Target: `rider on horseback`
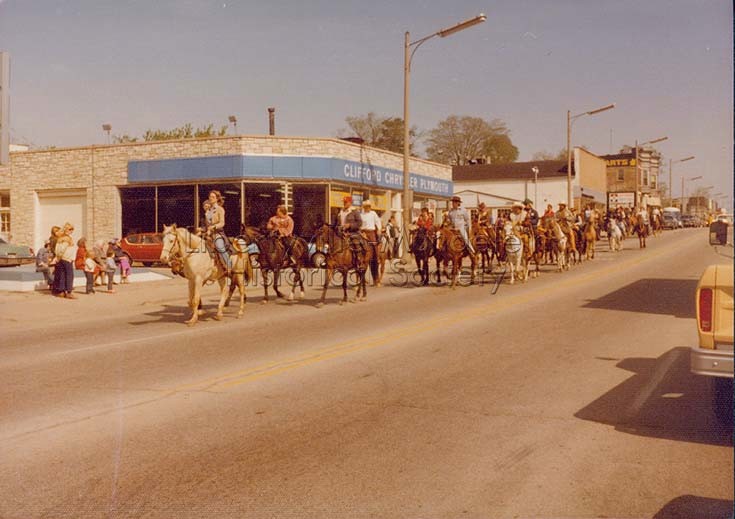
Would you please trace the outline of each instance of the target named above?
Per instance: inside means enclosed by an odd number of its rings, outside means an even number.
[[[285,205],[279,205],[276,210],[276,214],[269,219],[266,226],[269,231],[273,231],[277,233],[278,237],[283,245],[286,252],[285,255],[291,263],[295,262],[292,256],[292,249],[294,241],[293,233],[294,227],[294,221],[288,214],[287,209]]]
[[[338,214],[340,221],[340,229],[349,236],[350,247],[353,252],[353,258],[358,252],[366,253],[366,248],[363,238],[360,234],[360,229],[362,225],[362,218],[358,209],[352,206],[352,198],[346,195],[343,199],[343,208]]]
[[[566,202],[558,202],[559,210],[555,213],[555,217],[560,226],[565,233],[566,234],[570,234],[572,231],[572,225],[574,222],[575,218],[573,214],[566,206]]]
[[[433,216],[427,207],[421,207],[420,213],[418,217],[414,223],[417,227],[423,229],[427,232],[429,232],[432,230],[434,223]],[[415,236],[415,232],[412,231],[410,235],[409,252],[413,252],[413,243]]]
[[[231,264],[227,245],[228,241],[224,232],[225,220],[225,210],[223,206],[224,201],[220,192],[216,190],[212,190],[209,194],[208,199],[210,206],[205,215],[206,229],[206,234],[213,242],[222,266],[229,277],[231,270]]]
[[[458,232],[465,244],[470,254],[474,255],[475,253],[474,249],[471,244],[468,234],[468,232],[470,225],[470,218],[467,210],[461,208],[460,205],[462,201],[459,196],[453,196],[451,200],[452,208],[448,213],[446,219],[451,227]]]
[[[478,225],[482,227],[489,227],[491,224],[492,218],[489,210],[484,202],[480,202],[478,206]]]

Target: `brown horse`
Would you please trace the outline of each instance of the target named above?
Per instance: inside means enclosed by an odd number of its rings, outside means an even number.
[[[278,298],[284,298],[278,287],[281,270],[292,270],[292,281],[291,292],[286,300],[290,302],[294,300],[294,293],[298,283],[300,290],[300,299],[304,298],[304,286],[300,271],[308,265],[308,245],[302,238],[294,236],[290,251],[286,247],[275,232],[262,232],[254,227],[241,225],[241,236],[249,243],[255,243],[258,248],[258,262],[263,276],[264,294],[263,305],[269,301],[268,286],[269,286],[268,273],[273,273],[273,288]]]
[[[633,227],[633,232],[638,235],[639,241],[639,248],[646,248],[646,239],[648,235],[648,227],[642,219],[635,215],[631,216],[631,223]]]
[[[447,226],[442,225],[439,229],[439,237],[437,241],[436,253],[437,263],[443,262],[445,267],[450,260],[452,264],[451,280],[450,284],[451,288],[455,288],[458,275],[461,268],[462,260],[465,256],[469,257],[471,265],[471,283],[474,283],[475,279],[476,260],[475,255],[471,254],[461,235],[456,231],[451,229]],[[441,284],[440,268],[437,268],[437,281]]]
[[[472,229],[472,242],[476,252],[476,262],[481,264],[481,274],[492,273],[492,260],[496,253],[496,238],[494,226],[481,225],[477,222],[473,222]]]
[[[436,231],[433,228],[429,230],[420,226],[410,231],[411,241],[411,251],[414,256],[422,285],[426,287],[429,283],[429,262],[430,258],[435,257],[436,249],[436,242],[435,235]],[[436,257],[437,265],[437,270],[439,270],[439,259]]]
[[[326,292],[335,271],[341,272],[342,278],[343,298],[339,304],[347,303],[347,284],[349,273],[353,271],[357,274],[357,286],[356,297],[353,301],[363,301],[367,299],[366,280],[366,273],[372,258],[372,249],[365,238],[358,234],[351,236],[345,235],[340,231],[325,224],[316,230],[315,237],[315,243],[317,250],[327,250],[325,263],[326,275],[321,298],[316,307],[321,307],[325,304]]]

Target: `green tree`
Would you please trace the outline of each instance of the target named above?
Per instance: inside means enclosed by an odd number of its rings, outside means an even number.
[[[504,163],[516,161],[518,156],[518,148],[514,146],[510,138],[510,132],[504,122],[498,119],[488,122],[478,117],[452,115],[439,122],[436,128],[429,131],[427,142],[427,154],[429,159],[447,164],[464,165],[473,159],[484,158],[490,163]]]
[[[403,119],[398,117],[389,117],[378,116],[373,111],[365,115],[355,116],[348,116],[345,120],[350,129],[342,129],[337,132],[339,137],[356,136],[362,139],[366,145],[399,153],[403,153]],[[409,129],[409,152],[412,153],[419,135],[418,129],[414,126]]]
[[[157,141],[195,138],[217,136],[223,136],[227,134],[227,125],[222,126],[216,131],[213,124],[206,125],[195,129],[190,122],[180,127],[169,130],[147,130],[143,136],[143,141]]]
[[[113,135],[112,138],[112,142],[116,144],[132,143],[137,142],[138,142],[138,138],[136,137],[132,137],[126,134],[118,136],[119,135]]]

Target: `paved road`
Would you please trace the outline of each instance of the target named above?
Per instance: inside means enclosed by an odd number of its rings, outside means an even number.
[[[117,295],[99,294],[69,301],[32,294],[3,295],[0,304],[0,403],[0,517],[321,517],[725,517],[732,510],[733,480],[732,428],[719,425],[709,407],[708,381],[688,374],[688,349],[696,340],[692,294],[704,265],[721,260],[706,244],[706,230],[668,232],[640,252],[629,239],[622,253],[601,252],[596,259],[562,274],[550,271],[522,286],[502,283],[494,296],[492,283],[460,289],[389,287],[369,291],[370,302],[338,306],[336,289],[327,308],[316,309],[317,290],[308,290],[306,303],[260,305],[261,291],[252,288],[244,319],[205,320],[192,329],[183,325],[184,280],[123,286]],[[211,286],[206,301],[216,300]]]

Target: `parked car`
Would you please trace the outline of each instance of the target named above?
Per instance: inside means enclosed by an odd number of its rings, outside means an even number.
[[[14,245],[1,238],[0,239],[0,267],[9,266],[17,266],[28,263],[33,263],[35,260],[34,250],[27,246],[18,245]]]
[[[675,216],[668,214],[662,214],[662,225],[663,229],[678,229],[678,222]]]
[[[695,215],[685,214],[681,216],[683,227],[687,228],[696,227],[697,227],[697,223]]]
[[[145,266],[149,266],[160,261],[161,252],[163,248],[162,237],[160,233],[138,233],[132,234],[125,237],[119,242],[122,249],[128,256],[131,262],[136,261],[140,262]]]

